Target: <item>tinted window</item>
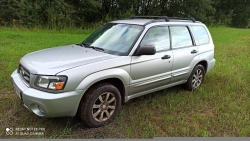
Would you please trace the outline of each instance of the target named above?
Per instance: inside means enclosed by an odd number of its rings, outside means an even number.
[[[191,46],[193,45],[191,36],[190,35],[188,28],[185,26],[174,26],[170,27],[170,28],[172,40],[172,48],[179,48],[184,47]]]
[[[156,50],[156,51],[160,51],[170,49],[170,42],[169,35],[169,31],[168,27],[152,27],[154,28],[150,28],[144,37],[141,43],[141,46],[146,45],[151,45],[155,46]]]
[[[209,42],[209,37],[207,32],[205,28],[206,27],[200,26],[192,26],[193,34],[197,45],[199,45],[208,44]]]

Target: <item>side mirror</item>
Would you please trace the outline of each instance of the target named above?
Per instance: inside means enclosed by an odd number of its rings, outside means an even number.
[[[156,50],[154,46],[150,45],[142,45],[144,46],[140,46],[138,50],[136,51],[135,56],[148,55],[154,55],[156,52]]]

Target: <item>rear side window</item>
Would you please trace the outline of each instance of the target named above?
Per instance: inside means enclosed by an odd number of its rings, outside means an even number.
[[[180,48],[184,47],[193,46],[192,37],[191,39],[190,33],[187,27],[185,26],[171,26],[170,28],[172,40],[172,47],[173,49]]]
[[[193,34],[197,45],[200,45],[209,44],[209,40],[210,42],[208,34],[204,26],[191,26],[192,28]]]

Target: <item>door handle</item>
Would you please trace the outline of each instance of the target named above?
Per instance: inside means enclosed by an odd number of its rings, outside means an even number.
[[[191,54],[194,54],[199,52],[197,50],[193,50],[192,52],[191,50]]]
[[[160,59],[168,59],[172,57],[169,55],[165,55]]]

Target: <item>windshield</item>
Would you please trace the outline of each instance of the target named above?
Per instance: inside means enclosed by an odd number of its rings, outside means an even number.
[[[131,47],[135,41],[138,36],[141,32],[143,28],[143,26],[135,25],[124,24],[120,24],[108,23],[89,36],[88,38],[84,40],[83,45],[87,46],[88,47],[94,47],[104,49],[105,52],[112,54],[123,55],[127,54],[130,50]]]

